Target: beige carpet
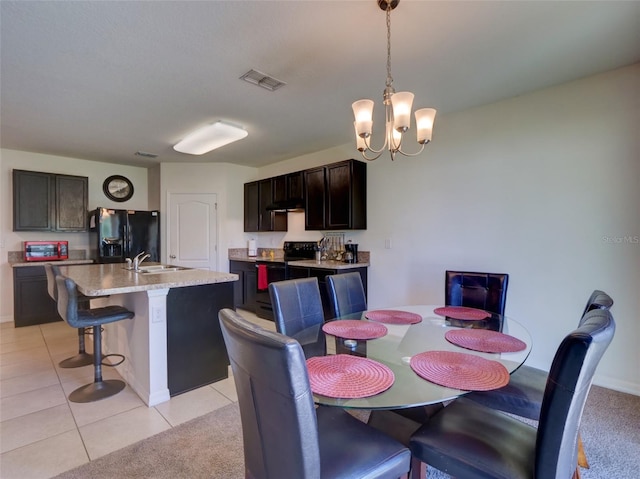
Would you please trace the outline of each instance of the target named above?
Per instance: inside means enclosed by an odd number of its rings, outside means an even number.
[[[127,447],[60,475],[56,479],[133,479],[138,478],[161,479],[187,478],[242,479],[244,475],[243,449],[238,404],[232,404]],[[582,479],[634,479],[640,475],[640,397],[621,393],[595,386],[591,391],[584,412],[581,431],[591,469],[582,471]],[[448,479],[447,475],[430,467],[427,479]]]
[[[97,459],[56,477],[62,479],[107,479],[138,478],[166,479],[187,478],[205,478],[228,479],[244,477],[244,467],[242,438],[238,405],[234,403],[149,438]]]

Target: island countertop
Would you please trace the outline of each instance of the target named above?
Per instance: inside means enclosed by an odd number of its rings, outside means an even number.
[[[124,268],[124,263],[116,263],[112,264],[100,264],[76,266],[61,266],[60,270],[62,274],[71,278],[76,282],[79,292],[87,296],[101,296],[136,292],[160,289],[178,288],[199,285],[238,281],[239,277],[237,274],[195,269],[189,269],[149,274],[139,273]]]

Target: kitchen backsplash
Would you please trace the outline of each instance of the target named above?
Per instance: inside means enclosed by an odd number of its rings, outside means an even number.
[[[77,250],[69,249],[69,260],[83,260],[87,259],[87,250]],[[19,262],[24,261],[24,251],[8,251],[8,262],[10,263],[15,262]],[[37,263],[33,265],[37,265]]]

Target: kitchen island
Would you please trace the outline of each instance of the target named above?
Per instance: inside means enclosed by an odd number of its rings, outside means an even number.
[[[92,306],[121,305],[136,313],[133,319],[104,325],[103,346],[105,354],[115,353],[124,355],[127,359],[116,369],[149,407],[169,400],[171,396],[226,378],[228,374],[228,360],[217,316],[219,309],[233,307],[233,282],[239,280],[236,274],[190,269],[161,272],[141,273],[126,269],[122,263],[61,267],[61,273],[76,281],[79,292],[91,297],[109,296],[92,301]]]

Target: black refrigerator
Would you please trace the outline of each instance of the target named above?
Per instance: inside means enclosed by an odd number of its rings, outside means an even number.
[[[125,262],[125,258],[132,258],[142,252],[150,254],[148,261],[160,262],[160,236],[159,211],[120,210],[100,207],[93,211],[90,216],[90,232],[92,245],[91,256],[98,263],[116,263]]]

